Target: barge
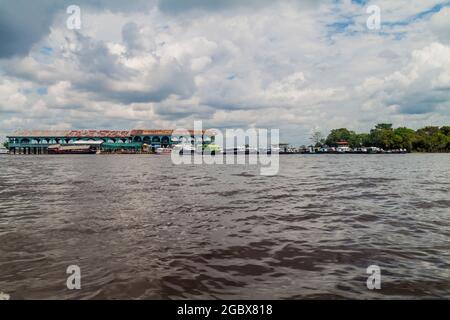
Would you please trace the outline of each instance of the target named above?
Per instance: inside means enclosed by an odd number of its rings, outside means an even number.
[[[48,154],[96,154],[98,149],[94,147],[89,145],[72,145],[68,146],[56,145],[52,145],[48,147]]]

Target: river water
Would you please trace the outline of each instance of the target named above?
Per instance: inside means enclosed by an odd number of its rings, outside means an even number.
[[[333,299],[450,298],[450,154],[409,154],[401,155],[280,155],[280,173],[275,176],[260,176],[258,167],[250,165],[173,165],[169,156],[140,155],[0,156],[0,291],[9,294],[12,299],[149,299],[211,298],[230,299]],[[66,285],[68,265],[78,265],[81,271],[81,290],[68,290]],[[368,290],[366,267],[377,264],[381,271],[381,290]]]

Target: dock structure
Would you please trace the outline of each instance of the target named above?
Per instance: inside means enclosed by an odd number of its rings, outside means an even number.
[[[139,153],[144,149],[148,150],[160,147],[170,147],[183,139],[187,136],[173,136],[174,130],[168,129],[163,130],[153,129],[142,129],[140,130],[128,130],[124,131],[118,130],[20,130],[11,135],[7,136],[8,146],[10,154],[48,154],[49,147],[56,145],[66,146],[83,144],[95,146],[98,150],[110,152],[123,151],[134,153]],[[205,130],[199,131],[189,130],[190,137],[189,141],[214,141],[214,136],[205,136]]]

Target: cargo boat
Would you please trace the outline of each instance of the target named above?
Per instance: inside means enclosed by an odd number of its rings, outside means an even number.
[[[170,155],[172,151],[172,148],[162,147],[160,147],[155,150],[156,155],[157,154],[163,154]]]
[[[94,146],[86,145],[76,145],[62,146],[58,144],[59,145],[53,145],[48,147],[48,154],[96,154],[98,149]]]

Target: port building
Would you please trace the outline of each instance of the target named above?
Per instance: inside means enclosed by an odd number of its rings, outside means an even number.
[[[128,130],[124,131],[118,130],[20,130],[11,135],[7,136],[8,146],[10,154],[47,154],[49,147],[56,145],[66,146],[83,144],[94,146],[103,151],[140,153],[144,150],[149,150],[161,147],[170,147],[174,144],[179,143],[182,139],[186,139],[186,136],[173,136],[174,130],[170,129],[142,129],[140,130]],[[214,141],[214,135],[206,136],[205,130],[200,131],[188,130],[190,142],[199,141],[206,143]]]

